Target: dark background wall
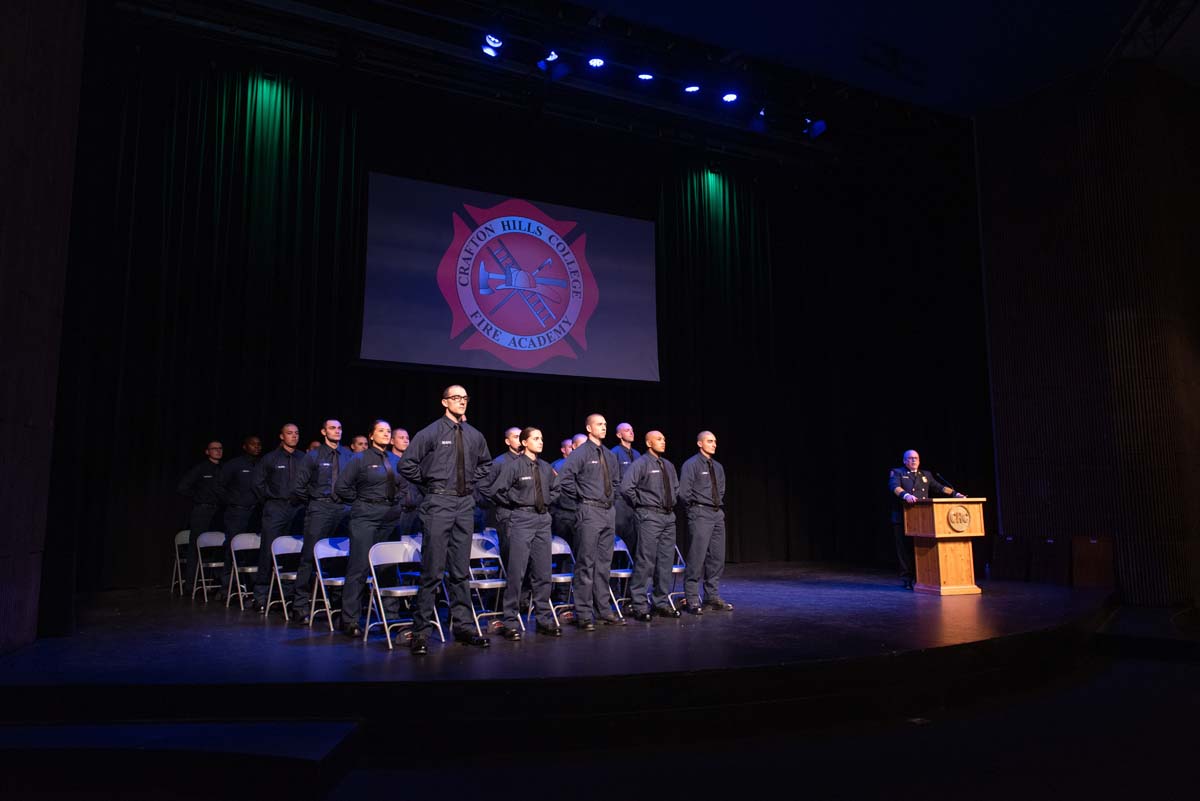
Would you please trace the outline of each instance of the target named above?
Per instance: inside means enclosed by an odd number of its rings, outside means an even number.
[[[1200,123],[1198,90],[1153,67],[1122,63],[1101,79],[1049,90],[978,121],[981,198],[1001,529],[995,550],[1000,575],[1063,582],[1095,569],[1090,553],[1112,554],[1102,568],[1114,573],[1124,600],[1135,604],[1166,605],[1197,598],[1196,542],[1200,511],[1197,396],[1200,389],[1200,279],[1196,270]]]
[[[111,16],[95,14],[88,40],[71,254],[53,481],[75,493],[72,505],[51,503],[51,540],[56,565],[76,565],[78,590],[166,583],[172,533],[184,525],[186,502],[174,495],[174,484],[213,436],[223,439],[231,456],[244,433],[261,433],[270,447],[280,423],[296,421],[306,443],[325,414],[337,415],[354,432],[378,415],[415,430],[437,415],[439,388],[452,381],[466,383],[473,398],[469,416],[494,442],[508,424],[539,423],[553,442],[577,431],[593,409],[644,430],[661,427],[677,462],[691,453],[697,429],[712,428],[730,474],[731,560],[827,559],[861,563],[890,562],[886,473],[908,446],[970,492],[992,496],[992,454],[970,125],[930,114],[929,121],[871,137],[848,138],[834,151],[778,158],[721,156],[699,136],[695,147],[547,115],[539,102],[517,105],[442,93],[361,73],[348,66],[306,64],[122,25]],[[356,363],[361,302],[366,174],[374,170],[652,219],[657,224],[661,383],[647,384],[370,368]],[[69,608],[43,596],[47,631],[69,624]]]
[[[0,508],[5,509],[0,530],[0,654],[34,640],[46,527],[46,492],[51,468],[49,444],[53,438],[64,283],[67,269],[67,234],[70,222],[84,24],[84,6],[71,0],[21,1],[6,4],[0,30],[0,187],[0,329],[0,435],[8,450],[0,462]]]

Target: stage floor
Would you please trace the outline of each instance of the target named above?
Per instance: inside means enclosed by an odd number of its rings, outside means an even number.
[[[940,597],[905,592],[891,573],[799,563],[729,565],[721,593],[736,609],[616,627],[600,625],[592,634],[567,626],[561,638],[540,637],[531,632],[518,644],[494,637],[488,650],[432,641],[428,657],[414,657],[403,647],[389,651],[378,629],[365,644],[319,625],[309,628],[214,602],[205,604],[171,596],[163,589],[101,595],[84,611],[75,636],[40,640],[0,659],[0,688],[56,685],[126,685],[490,681],[572,679],[801,666],[937,649],[1063,627],[1097,612],[1105,600],[1105,593],[1026,583],[982,582],[983,595]]]

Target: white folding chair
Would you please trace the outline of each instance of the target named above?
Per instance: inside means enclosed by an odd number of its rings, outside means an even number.
[[[223,552],[223,548],[225,541],[225,533],[217,531],[210,531],[199,534],[196,545],[197,562],[194,574],[192,597],[193,601],[197,592],[202,592],[203,601],[207,603],[207,593],[210,588],[217,591],[220,587],[219,578],[208,578],[204,568],[216,569],[225,567]],[[209,556],[205,555],[204,550],[210,551]],[[212,555],[212,551],[216,551],[216,556]]]
[[[239,600],[239,609],[244,610],[244,597],[253,595],[253,584],[248,588],[242,581],[242,575],[256,576],[258,571],[257,562],[257,553],[260,548],[261,540],[260,535],[256,533],[239,533],[232,538],[230,549],[232,568],[230,572],[230,579],[226,595],[226,607],[228,608],[235,593]],[[255,556],[251,558],[244,558],[239,565],[238,552],[244,554],[251,551],[255,552]]]
[[[679,576],[683,575],[686,571],[686,564],[676,543],[675,550],[676,558],[671,570],[672,576],[672,590],[668,595],[668,600],[672,609],[676,609],[675,599],[684,599],[685,592],[675,590]]]
[[[498,545],[481,534],[473,535],[470,558],[470,574],[469,587],[472,594],[472,611],[477,631],[482,637],[481,618],[493,617],[498,619],[502,617],[503,590],[507,585],[506,574]],[[495,591],[493,609],[489,610],[483,596],[484,591]],[[524,630],[524,624],[518,614],[518,622]]]
[[[314,583],[309,618],[309,627],[311,628],[317,612],[325,612],[330,631],[334,631],[332,614],[340,611],[340,607],[333,607],[329,600],[328,589],[345,587],[345,566],[339,575],[326,575],[326,562],[333,559],[345,559],[348,563],[349,553],[349,537],[336,537],[318,540],[314,547]],[[318,586],[320,590],[322,607],[319,611],[316,606]]]
[[[295,561],[297,564],[289,564],[282,568],[280,564],[280,557],[301,554],[303,547],[303,537],[299,535],[282,535],[275,538],[271,544],[272,562],[272,572],[267,601],[263,611],[264,615],[268,614],[272,605],[279,604],[286,621],[290,619],[288,613],[288,606],[291,602],[287,600],[282,583],[285,580],[294,582],[297,576],[298,557],[294,560],[288,559],[289,563]],[[279,598],[274,600],[274,593],[277,587],[279,594]]]
[[[184,595],[184,582],[182,574],[181,548],[183,554],[186,554],[186,550],[190,543],[190,530],[181,530],[176,533],[173,540],[174,546],[174,558],[172,576],[169,593],[173,593],[177,585],[179,588],[179,593],[181,597]]]
[[[369,551],[370,575],[370,597],[363,637],[366,643],[372,626],[383,626],[389,649],[393,648],[391,629],[414,625],[414,617],[403,620],[388,621],[383,601],[384,597],[407,598],[414,599],[418,593],[419,585],[411,579],[414,575],[419,579],[419,570],[413,571],[412,566],[419,565],[421,557],[420,550],[413,543],[402,537],[401,541],[376,543]],[[377,568],[383,566],[390,568],[383,577],[395,576],[395,582],[382,583]],[[441,641],[445,642],[444,632],[436,613],[431,621],[437,630]],[[372,614],[378,613],[379,620],[373,623]]]
[[[572,594],[573,572],[574,562],[572,550],[569,545],[562,537],[552,536],[551,546],[552,569],[550,578],[552,589],[554,585],[565,584],[568,588],[568,599],[566,603],[555,603],[551,596],[550,609],[556,625],[561,625],[558,616],[559,611],[573,609]],[[534,614],[533,600],[531,597],[528,609],[528,617],[532,622]]]
[[[609,588],[610,598],[618,616],[624,618],[621,608],[621,601],[632,601],[628,593],[634,569],[634,561],[626,543],[619,537],[614,537],[612,564],[610,570],[610,581]],[[615,580],[618,584],[619,596],[614,593],[612,584]]]

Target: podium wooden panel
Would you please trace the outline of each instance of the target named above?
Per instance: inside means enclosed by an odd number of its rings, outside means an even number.
[[[938,498],[907,505],[904,510],[905,535],[913,538],[916,569],[914,592],[943,595],[978,594],[982,592],[974,580],[972,539],[984,536],[983,505],[987,498]]]

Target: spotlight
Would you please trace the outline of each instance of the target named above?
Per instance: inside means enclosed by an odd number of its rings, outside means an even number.
[[[485,44],[493,48],[501,48],[503,45],[503,41],[498,37],[488,33],[485,37]]]
[[[759,109],[758,114],[759,117],[765,117],[765,107],[763,107]]]
[[[591,67],[595,68],[599,68],[604,67],[605,63],[604,59],[598,57],[594,57],[589,59],[587,63]]]
[[[498,52],[492,47],[488,45],[484,45],[481,49],[483,53],[492,58],[496,58],[498,56]]]
[[[554,62],[559,58],[558,54],[554,50],[550,50],[544,59],[548,63]]]
[[[644,72],[637,75],[637,78],[642,81],[650,81],[654,79],[654,77],[652,74]]]
[[[735,102],[738,98],[737,94],[733,93],[728,93],[722,96],[722,100],[727,103]]]
[[[700,86],[696,85],[689,85],[684,88],[684,92],[689,93],[695,93],[700,91]]]

